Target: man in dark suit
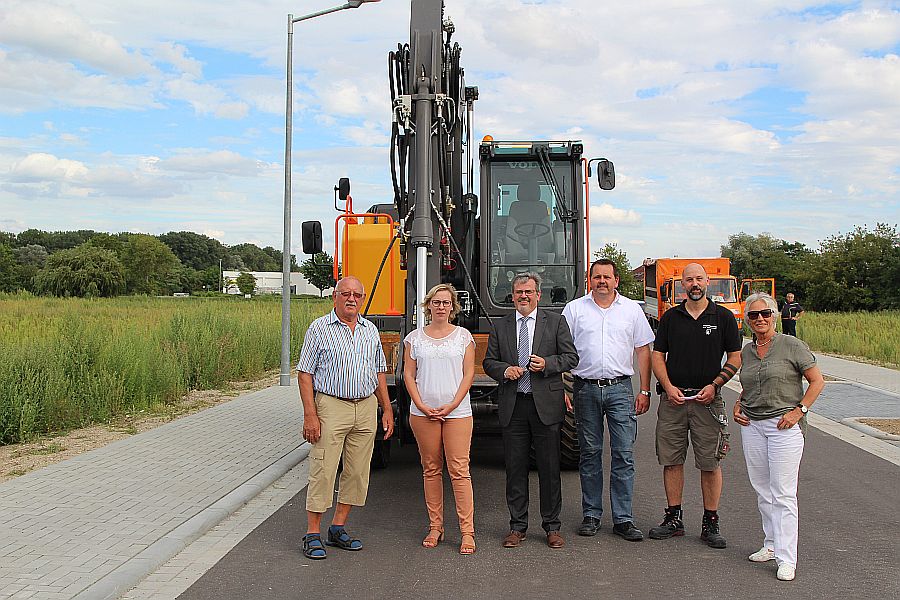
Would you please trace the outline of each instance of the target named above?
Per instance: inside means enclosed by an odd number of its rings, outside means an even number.
[[[561,489],[560,466],[560,425],[564,419],[566,408],[561,374],[578,365],[578,357],[566,319],[559,314],[538,308],[541,278],[536,273],[524,273],[515,277],[512,284],[516,312],[500,319],[491,333],[483,365],[485,372],[499,383],[499,418],[503,436],[507,485],[506,490],[511,530],[503,542],[504,547],[517,547],[524,541],[528,523],[530,445],[534,444],[540,487],[540,506],[543,528],[547,533],[547,544],[552,548],[562,548],[565,542],[560,534]]]

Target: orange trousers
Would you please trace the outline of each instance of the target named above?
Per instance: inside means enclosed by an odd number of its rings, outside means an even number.
[[[425,501],[430,523],[430,528],[443,530],[443,471],[445,458],[454,494],[460,529],[460,533],[474,535],[474,500],[469,467],[471,438],[473,429],[473,417],[447,419],[442,422],[415,415],[410,415],[410,425],[415,435],[419,450],[423,472]]]

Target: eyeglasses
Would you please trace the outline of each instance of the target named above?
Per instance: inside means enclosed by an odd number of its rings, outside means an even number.
[[[538,292],[535,290],[516,290],[515,289],[514,294],[519,295],[531,296],[536,294]]]
[[[452,300],[446,300],[432,299],[430,302],[431,305],[435,307],[450,307],[452,304]]]
[[[749,320],[755,320],[761,316],[766,319],[771,317],[774,311],[771,309],[763,309],[765,310],[753,311],[748,311],[747,316]]]
[[[351,291],[340,291],[339,294],[345,298],[350,298],[352,295],[356,299],[361,299],[366,295],[363,293]]]

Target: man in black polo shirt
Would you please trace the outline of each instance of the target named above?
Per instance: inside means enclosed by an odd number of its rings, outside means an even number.
[[[784,334],[796,337],[796,322],[804,312],[803,308],[795,299],[794,293],[786,293],[786,300],[782,308],[781,317],[782,329]]]
[[[651,358],[653,371],[658,380],[660,396],[656,434],[657,459],[664,468],[664,483],[668,505],[661,525],[650,530],[650,539],[663,539],[684,535],[681,506],[684,481],[684,466],[689,438],[694,451],[695,465],[701,472],[701,487],[704,509],[701,537],[711,548],[726,548],[726,541],[719,531],[719,518],[717,511],[722,489],[722,477],[717,450],[719,433],[728,425],[720,389],[740,368],[742,340],[733,314],[706,297],[708,277],[704,267],[692,262],[683,270],[682,283],[688,298],[678,306],[666,312],[660,321]],[[722,366],[723,354],[727,355],[726,364]]]

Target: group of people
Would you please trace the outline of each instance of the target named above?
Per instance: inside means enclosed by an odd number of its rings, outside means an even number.
[[[512,283],[515,312],[495,321],[483,360],[484,372],[497,382],[498,416],[503,438],[510,530],[501,542],[505,548],[517,548],[527,539],[530,467],[532,456],[538,470],[541,521],[548,547],[558,549],[566,545],[561,530],[560,428],[568,407],[576,413],[583,519],[577,534],[591,537],[599,532],[604,511],[603,437],[608,429],[610,450],[609,493],[613,532],[629,542],[645,539],[631,512],[635,470],[633,454],[638,416],[650,410],[652,371],[659,397],[655,443],[667,501],[662,522],[648,531],[652,540],[685,535],[682,502],[685,461],[689,442],[700,474],[703,505],[701,539],[712,548],[726,548],[718,513],[723,481],[720,463],[729,450],[728,418],[720,389],[740,371],[743,390],[732,410],[734,421],[742,426],[742,442],[751,484],[757,493],[764,534],[763,546],[748,557],[752,562],[776,561],[778,579],[792,580],[796,571],[798,514],[796,494],[806,415],[825,383],[805,343],[776,332],[777,303],[765,293],[749,296],[744,309],[754,341],[745,346],[732,312],[707,298],[708,275],[700,264],[687,265],[681,279],[688,298],[665,313],[654,336],[639,304],[619,294],[617,266],[602,258],[589,267],[590,293],[569,303],[561,314],[540,308],[541,278],[536,272],[517,275]],[[385,381],[386,364],[375,325],[358,314],[365,294],[360,280],[346,276],[334,288],[334,311],[309,325],[297,369],[304,414],[303,437],[312,444],[307,501],[308,527],[302,551],[310,559],[326,558],[326,546],[359,551],[363,544],[344,529],[351,506],[364,505],[379,402],[385,439],[393,432],[393,416]],[[432,549],[444,541],[443,474],[445,464],[451,480],[459,525],[461,555],[476,552],[473,493],[469,465],[473,420],[469,392],[475,376],[475,341],[467,329],[451,324],[461,308],[454,287],[441,283],[428,291],[423,307],[427,323],[403,339],[403,381],[411,401],[409,417],[421,457],[428,528],[421,545]],[[323,513],[331,507],[338,462],[344,458],[334,518],[323,540],[320,527]],[[566,393],[562,375],[569,371],[574,378],[571,397]],[[635,354],[640,386],[636,396],[632,387]]]

